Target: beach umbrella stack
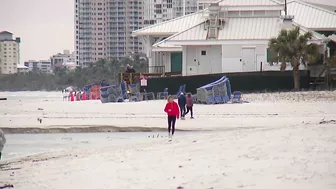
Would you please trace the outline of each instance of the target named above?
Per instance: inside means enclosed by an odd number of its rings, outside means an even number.
[[[110,86],[106,86],[108,87],[101,87],[100,90],[100,99],[102,103],[108,103],[109,101],[109,90],[108,90]]]
[[[116,102],[123,101],[123,97],[121,87],[121,85],[114,85],[112,86],[108,89],[109,93],[109,102]]]

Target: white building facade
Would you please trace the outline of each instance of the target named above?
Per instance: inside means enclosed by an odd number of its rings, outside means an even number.
[[[51,73],[52,73],[52,69],[50,60],[40,60],[38,61],[34,60],[30,60],[25,62],[24,61],[24,65],[27,69],[27,71],[34,72]],[[20,69],[24,70],[24,67],[20,68]]]
[[[76,59],[76,57],[75,52],[70,53],[70,51],[68,50],[64,50],[63,53],[59,53],[54,55],[50,57],[50,61],[52,69],[55,67],[60,66],[58,67],[63,66],[67,64],[71,64],[75,63]]]
[[[13,39],[13,34],[7,31],[2,31],[4,32],[0,32],[0,73],[3,74],[10,74],[17,73],[17,68],[20,63],[20,38],[17,38]]]
[[[281,29],[290,29],[299,25],[302,34],[309,31],[313,33],[313,39],[310,41],[318,44],[321,55],[326,48],[327,38],[313,31],[316,29],[320,30],[324,29],[336,31],[336,14],[330,11],[322,10],[297,0],[292,2],[288,3],[288,11],[289,15],[284,16],[284,5],[276,1],[268,0],[226,0],[211,3],[209,7],[202,11],[141,29],[133,32],[133,35],[141,38],[144,42],[150,66],[165,66],[165,72],[182,72],[182,75],[193,75],[217,73],[244,72],[248,72],[274,70],[280,70],[280,65],[275,65],[271,66],[269,61],[268,45],[269,39],[278,35]],[[313,19],[312,12],[319,18],[325,18],[326,20]],[[290,8],[295,5],[297,8]],[[291,69],[289,65],[287,69]]]

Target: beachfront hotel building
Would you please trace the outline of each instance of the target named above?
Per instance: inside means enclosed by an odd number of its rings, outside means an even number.
[[[0,73],[3,74],[10,74],[17,73],[17,68],[20,63],[20,38],[13,38],[13,34],[7,31],[4,31],[0,32]]]
[[[136,37],[132,37],[132,31],[139,29],[146,26],[166,21],[177,17],[196,12],[198,8],[197,0],[75,0],[75,38],[76,64],[82,66],[86,66],[99,60],[105,58],[115,58],[120,59],[130,55],[144,52],[142,42]]]
[[[197,12],[159,23],[133,31],[133,35],[142,40],[145,51],[149,61],[149,71],[154,74],[156,70],[150,67],[163,66],[166,73],[167,72],[181,73],[183,76],[222,73],[255,72],[274,70],[280,70],[280,64],[270,64],[272,53],[268,48],[269,39],[277,36],[282,29],[290,29],[296,27],[300,27],[300,33],[313,32],[313,37],[310,43],[315,43],[319,45],[319,52],[322,57],[327,50],[327,45],[330,45],[330,49],[336,46],[336,42],[327,37],[336,32],[336,12],[299,0],[287,0],[287,6],[283,3],[276,0],[209,0],[206,6]],[[290,64],[286,69],[291,69]]]

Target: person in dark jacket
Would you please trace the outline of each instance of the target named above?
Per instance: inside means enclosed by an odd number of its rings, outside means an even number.
[[[186,102],[186,109],[187,109],[185,113],[185,115],[189,113],[190,110],[191,118],[192,119],[194,119],[193,114],[193,98],[191,94],[190,93],[187,95]]]
[[[184,117],[186,110],[185,105],[186,107],[186,98],[183,92],[181,92],[180,96],[178,98],[178,104],[180,108],[181,118],[182,119],[184,119]]]

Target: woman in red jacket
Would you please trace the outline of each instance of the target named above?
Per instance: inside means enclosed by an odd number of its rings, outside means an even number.
[[[178,105],[170,95],[168,98],[168,102],[165,107],[164,110],[167,114],[168,116],[168,128],[169,138],[170,138],[174,135],[175,129],[176,118],[177,119],[179,119],[180,111]],[[169,132],[172,131],[171,133]]]

